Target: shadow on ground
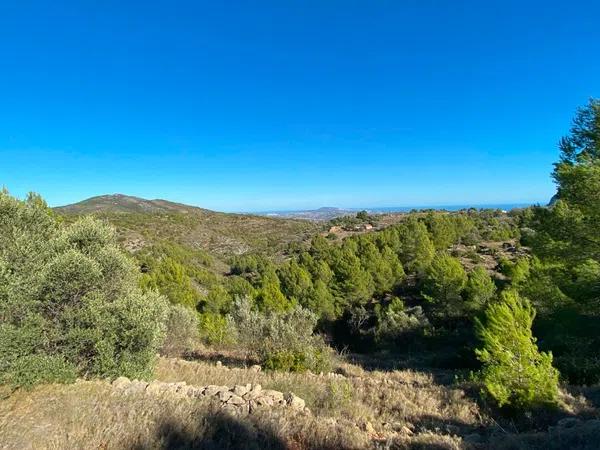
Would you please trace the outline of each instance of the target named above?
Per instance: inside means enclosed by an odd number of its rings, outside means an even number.
[[[289,447],[268,428],[260,428],[251,422],[243,422],[237,418],[224,413],[217,413],[213,415],[201,417],[198,422],[191,427],[186,427],[173,420],[166,420],[159,428],[155,436],[151,437],[146,442],[133,446],[131,450],[163,449],[167,450],[204,449],[208,450],[225,449],[235,450],[240,449],[249,449],[282,450]]]

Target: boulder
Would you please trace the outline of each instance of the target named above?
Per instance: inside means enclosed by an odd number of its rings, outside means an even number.
[[[260,372],[262,369],[263,368],[259,365],[253,365],[248,369],[252,372]]]
[[[229,388],[225,386],[211,385],[209,385],[205,387],[203,391],[203,395],[206,396],[210,397],[216,395],[217,395],[222,391],[228,391]]]
[[[222,390],[218,392],[218,396],[220,401],[225,403],[226,402],[233,396],[236,395],[229,391]]]
[[[248,402],[238,395],[232,394],[230,398],[227,401],[227,403],[232,405],[239,406],[244,405]]]
[[[164,383],[155,380],[151,382],[146,386],[146,392],[149,393],[154,394],[158,394],[162,393],[168,389],[168,385]]]
[[[183,386],[180,391],[178,391],[180,394],[188,397],[195,398],[202,396],[202,390],[197,388],[193,386]]]
[[[232,391],[234,394],[241,397],[247,393],[251,390],[251,384],[250,386],[249,384],[244,386],[240,385],[235,385]]]
[[[259,384],[255,384],[257,385],[252,386],[251,390],[247,392],[247,393],[243,395],[243,398],[247,400],[254,399],[261,395],[262,389],[261,385]]]
[[[170,383],[169,390],[172,390],[173,392],[185,395],[185,391],[187,387],[187,383],[184,381],[182,382]]]

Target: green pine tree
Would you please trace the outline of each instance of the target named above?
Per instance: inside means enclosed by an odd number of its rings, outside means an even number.
[[[478,311],[485,307],[496,295],[496,285],[483,266],[477,266],[469,275],[465,289],[466,299],[466,306],[469,311]]]
[[[535,310],[527,299],[519,296],[517,291],[504,291],[499,302],[490,304],[485,312],[485,318],[483,322],[476,319],[476,332],[482,343],[482,348],[476,350],[477,357],[484,365],[479,375],[487,394],[493,398],[500,406],[509,406],[519,410],[556,404],[558,396],[558,372],[552,365],[552,353],[539,352],[531,328],[535,315]]]
[[[462,315],[464,311],[464,303],[462,299],[461,294],[467,282],[467,275],[459,260],[444,252],[439,252],[434,257],[427,271],[427,275],[424,288],[424,293],[427,298],[436,305],[437,309],[445,314],[456,316]]]

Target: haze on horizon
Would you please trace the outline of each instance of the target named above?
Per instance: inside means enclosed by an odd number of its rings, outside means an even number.
[[[569,4],[507,1],[496,5],[468,0],[458,9],[455,2],[336,2],[263,2],[258,6],[238,1],[224,5],[213,2],[155,2],[142,8],[117,2],[3,2],[0,9],[0,183],[19,197],[32,190],[41,193],[52,207],[72,203],[89,197],[116,192],[150,199],[160,198],[222,211],[263,211],[313,209],[328,205],[342,208],[473,204],[546,203],[556,191],[549,174],[558,155],[557,142],[566,131],[576,108],[600,93],[600,52],[599,3],[575,0]]]

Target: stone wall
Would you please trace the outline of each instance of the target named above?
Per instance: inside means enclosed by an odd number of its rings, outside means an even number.
[[[262,389],[261,385],[255,384],[228,386],[210,385],[199,387],[188,385],[184,382],[178,382],[170,383],[158,381],[147,382],[129,379],[125,377],[119,377],[112,382],[113,387],[119,390],[125,395],[144,392],[150,395],[176,395],[194,398],[209,398],[219,403],[221,407],[234,412],[245,413],[251,413],[258,408],[271,408],[275,407],[288,408],[299,412],[310,413],[303,400],[292,392],[283,393],[275,390]]]

